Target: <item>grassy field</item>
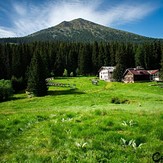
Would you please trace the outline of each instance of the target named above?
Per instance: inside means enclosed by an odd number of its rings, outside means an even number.
[[[44,97],[39,97],[28,98],[25,93],[14,95],[14,98],[10,101],[0,103],[0,162],[59,162],[83,162],[87,163],[105,162],[126,163],[135,162],[152,163],[152,155],[156,152],[163,154],[163,88],[154,85],[157,83],[137,83],[133,84],[115,83],[107,83],[101,80],[97,86],[91,83],[91,77],[82,77],[78,78],[56,79],[53,82],[69,84],[73,87],[62,87],[50,86],[48,95]]]

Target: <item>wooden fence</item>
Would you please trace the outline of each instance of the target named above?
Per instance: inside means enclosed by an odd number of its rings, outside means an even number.
[[[50,86],[62,87],[66,87],[74,89],[76,88],[76,84],[72,84],[58,83],[52,82],[48,82],[47,85]]]

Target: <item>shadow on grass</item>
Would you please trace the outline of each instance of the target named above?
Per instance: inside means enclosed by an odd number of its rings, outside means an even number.
[[[10,98],[9,101],[14,100],[24,99],[28,97],[24,96],[21,96],[17,97],[14,96]]]
[[[7,99],[3,99],[5,100],[0,101],[0,103],[8,102],[9,101],[13,101],[23,99],[27,98],[24,96],[18,97],[12,96],[14,97],[10,97]]]
[[[68,90],[52,90],[48,91],[48,95],[65,95],[72,94],[76,94],[80,95],[81,94],[86,94],[83,92],[79,91],[76,89],[70,89]]]

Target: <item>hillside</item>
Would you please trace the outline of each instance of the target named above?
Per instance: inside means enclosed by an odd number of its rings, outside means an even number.
[[[64,21],[61,23],[53,27],[48,28],[29,35],[25,37],[17,38],[12,38],[0,39],[0,42],[21,42],[42,41],[59,41],[80,42],[91,42],[98,41],[98,42],[102,41],[106,42],[113,41],[134,42],[138,42],[151,41],[155,39],[151,38],[150,38],[135,34],[124,31],[111,28],[100,25],[80,18],[70,21]]]

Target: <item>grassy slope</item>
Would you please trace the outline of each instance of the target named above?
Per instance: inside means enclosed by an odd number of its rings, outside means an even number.
[[[98,86],[92,85],[90,78],[82,77],[83,78],[60,79],[56,79],[55,82],[76,84],[76,90],[68,88],[50,87],[48,96],[39,98],[29,98],[24,94],[17,94],[12,101],[0,103],[0,162],[50,162],[105,162],[152,162],[152,154],[156,152],[163,152],[163,126],[163,89],[155,86],[150,86],[151,83],[124,84],[122,83],[107,83],[100,81]],[[115,104],[111,103],[111,98],[118,97],[122,101],[127,101],[123,104]],[[132,144],[130,140],[134,140]]]

